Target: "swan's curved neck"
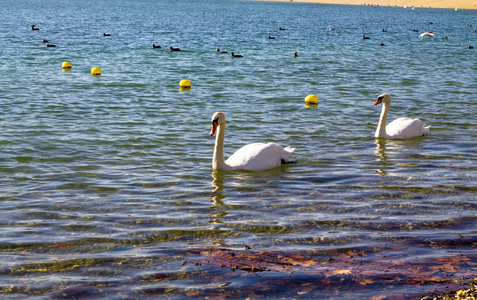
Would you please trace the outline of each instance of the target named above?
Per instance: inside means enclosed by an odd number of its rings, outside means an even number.
[[[225,170],[228,170],[228,167],[225,162],[224,157],[224,150],[225,128],[225,122],[218,125],[216,139],[213,157],[213,163],[212,161],[213,169]]]
[[[390,107],[390,103],[387,103],[383,102],[383,105],[381,113],[379,122],[375,133],[375,137],[387,138],[388,136],[386,132],[386,129],[387,117]]]

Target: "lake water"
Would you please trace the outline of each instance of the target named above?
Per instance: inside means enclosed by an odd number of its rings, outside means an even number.
[[[130,299],[163,297],[181,299],[203,298],[392,299],[410,299],[430,292],[456,289],[477,275],[477,124],[477,47],[477,32],[477,11],[418,8],[355,6],[228,0],[102,0],[52,1],[4,0],[0,8],[0,105],[1,113],[0,162],[0,295],[9,298],[89,298]],[[295,162],[267,172],[213,172],[211,165],[215,137],[209,137],[211,116],[218,110],[227,115],[225,157],[247,143],[272,141],[297,148],[291,159]],[[402,116],[417,117],[431,127],[429,135],[409,140],[375,140],[374,133],[382,106],[371,107],[378,94],[389,93],[393,101],[388,121]],[[319,107],[305,107],[304,98],[311,93],[319,97]],[[245,56],[236,58],[214,52],[217,48]],[[193,82],[190,90],[179,90],[182,78]],[[420,32],[436,31],[434,38],[419,39]],[[90,76],[91,67],[100,67],[102,76]],[[71,72],[60,69],[65,60],[73,65]],[[169,46],[182,48],[181,52],[169,52]],[[58,47],[45,47],[44,38]],[[41,30],[30,30],[32,23]],[[163,46],[153,50],[152,43]]]

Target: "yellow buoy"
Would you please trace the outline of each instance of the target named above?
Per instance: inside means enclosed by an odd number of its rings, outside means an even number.
[[[183,79],[185,80],[181,80],[179,84],[180,87],[183,88],[190,88],[191,86],[191,81],[187,79]]]
[[[97,67],[93,67],[91,70],[91,75],[92,75],[96,76],[101,75],[101,69]]]
[[[318,97],[316,95],[312,94],[310,95],[308,95],[305,99],[305,103],[307,104],[314,105],[318,105]]]
[[[72,67],[71,63],[70,63],[66,61],[62,64],[62,69],[71,69]]]

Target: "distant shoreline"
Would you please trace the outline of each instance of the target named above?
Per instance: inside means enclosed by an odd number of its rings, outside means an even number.
[[[362,5],[385,6],[412,7],[419,8],[436,8],[459,9],[477,9],[477,0],[261,0],[264,1],[301,2],[317,3],[330,4],[353,5]]]

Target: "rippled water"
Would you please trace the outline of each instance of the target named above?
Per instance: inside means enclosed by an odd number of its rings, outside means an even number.
[[[350,252],[391,261],[418,261],[464,255],[470,258],[468,277],[475,276],[477,234],[477,127],[475,122],[477,89],[476,58],[477,34],[472,32],[477,11],[363,6],[340,6],[281,2],[164,0],[50,1],[5,0],[0,7],[0,59],[1,136],[0,143],[0,209],[0,291],[9,298],[35,297],[182,298],[224,297],[231,298],[365,298],[384,294],[416,297],[437,287],[420,282],[384,279],[388,271],[377,268],[374,284],[365,284],[338,272],[329,278],[323,270],[300,262],[298,269],[285,272],[269,261],[300,254],[318,263]],[[227,116],[225,156],[249,142],[272,141],[297,148],[292,157],[295,162],[267,172],[214,172],[211,167],[214,139],[208,135],[213,112],[222,110]],[[433,126],[428,136],[402,141],[374,140],[374,132],[382,107],[371,107],[378,95],[387,92],[393,99],[389,120],[403,116],[416,117]],[[274,257],[268,260],[268,272],[251,272],[244,267],[235,271],[210,258],[217,250]],[[312,93],[319,96],[319,107],[304,107],[304,97]],[[179,91],[179,80],[187,78],[193,83],[190,91]],[[216,48],[244,55],[240,60],[214,52]],[[436,31],[434,39],[418,39],[423,31]],[[100,78],[89,75],[94,66],[103,69]],[[72,71],[61,71],[63,60],[73,64]],[[181,52],[169,52],[168,46],[181,47]],[[45,48],[44,37],[57,48]],[[152,49],[151,43],[160,44],[162,49]],[[29,30],[32,23],[41,30]]]

